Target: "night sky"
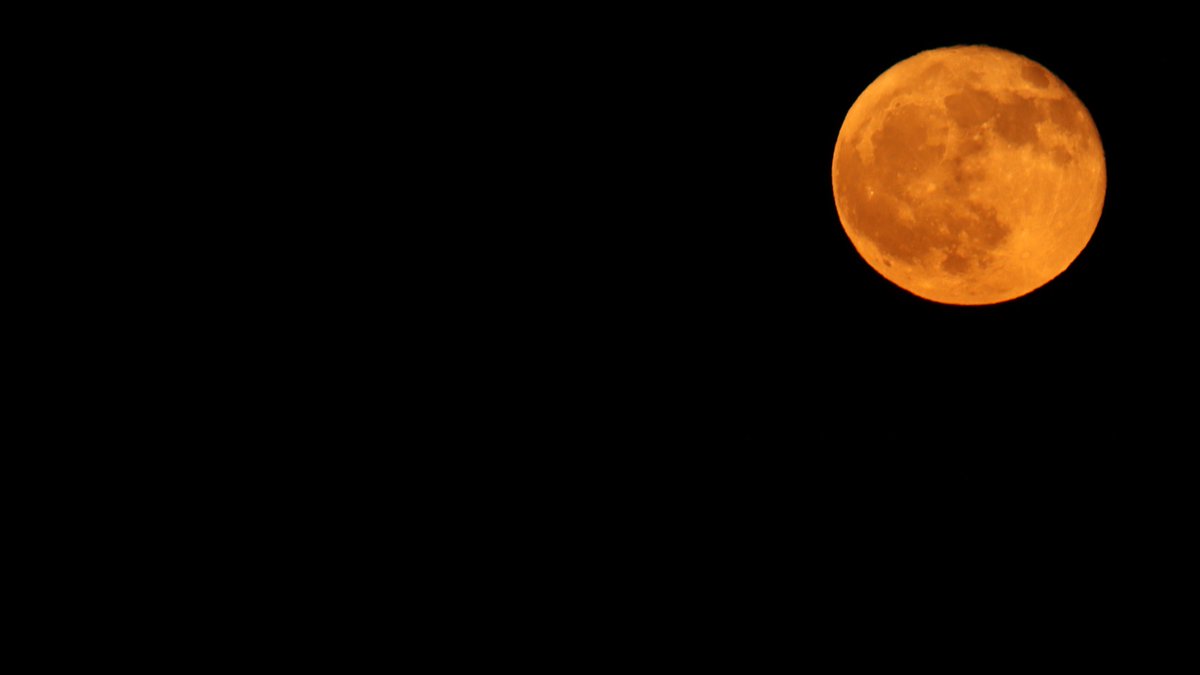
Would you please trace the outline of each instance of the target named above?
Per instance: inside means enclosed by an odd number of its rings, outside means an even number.
[[[484,257],[498,269],[474,290],[500,309],[477,320],[460,353],[484,352],[505,376],[445,381],[497,409],[494,425],[465,414],[446,428],[480,428],[491,437],[482,474],[501,493],[494,503],[526,502],[522,517],[498,521],[503,538],[523,526],[554,553],[530,568],[538,574],[564,560],[597,568],[570,584],[632,594],[621,620],[675,584],[682,608],[721,606],[709,588],[730,588],[779,607],[726,617],[764,617],[788,632],[813,593],[829,595],[836,610],[864,620],[896,590],[911,596],[891,605],[901,626],[939,586],[976,612],[998,606],[984,590],[1028,602],[1012,611],[1037,621],[1046,598],[1060,598],[1101,618],[1115,579],[1148,589],[1185,535],[1178,522],[1194,496],[1195,379],[1193,209],[1195,105],[1177,89],[1194,86],[1180,17],[1124,12],[1081,20],[994,4],[937,15],[905,5],[886,16],[868,5],[759,12],[730,6],[531,17],[523,61],[502,64],[500,89],[471,109],[471,121],[510,112],[486,132],[502,144],[480,175],[504,178],[486,205]],[[997,306],[954,307],[919,299],[880,277],[855,251],[838,220],[831,184],[832,155],[843,118],[861,92],[887,68],[925,49],[980,43],[1016,52],[1044,65],[1076,92],[1095,120],[1107,155],[1107,197],[1094,238],[1068,271],[1031,295]],[[814,621],[839,629],[854,626],[816,612]],[[1153,570],[1131,578],[1129,562],[1137,557]],[[525,451],[530,430],[549,450]],[[1146,596],[1178,597],[1159,588]]]
[[[1195,216],[1178,216],[1185,164],[1181,152],[1194,115],[1172,91],[1183,66],[1164,20],[1140,27],[1128,18],[1088,27],[1063,18],[1036,28],[1022,21],[876,19],[862,29],[851,16],[826,21],[795,14],[724,14],[663,17],[613,35],[610,50],[623,55],[599,64],[617,95],[595,99],[597,169],[603,187],[592,203],[609,276],[596,288],[617,320],[610,328],[626,364],[663,392],[683,427],[757,445],[794,446],[825,438],[869,448],[901,443],[962,449],[999,445],[1022,449],[1111,437],[1151,439],[1163,428],[1144,419],[1176,415],[1164,384],[1183,367],[1180,319],[1188,312],[1187,270],[1174,234],[1194,228]],[[1013,51],[1044,64],[1078,94],[1097,124],[1106,153],[1108,187],[1103,216],[1089,245],[1067,272],[1029,296],[993,307],[954,307],[919,299],[882,278],[861,259],[842,230],[833,200],[829,170],[842,119],[861,91],[888,67],[923,50],[959,44],[985,44]]]

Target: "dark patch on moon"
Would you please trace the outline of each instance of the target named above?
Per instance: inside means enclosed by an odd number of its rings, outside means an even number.
[[[918,80],[926,81],[940,77],[948,71],[948,67],[943,62],[935,62],[926,67]]]
[[[939,143],[936,134],[938,123],[937,115],[926,107],[909,104],[896,109],[889,113],[882,127],[872,138],[876,163],[889,173],[916,175],[927,170],[942,160],[946,149],[944,143]]]
[[[1028,83],[1037,88],[1044,88],[1049,87],[1050,81],[1047,71],[1035,63],[1030,62],[1023,65],[1021,71],[1022,78]]]
[[[1051,121],[1071,134],[1080,134],[1084,129],[1083,121],[1077,113],[1076,108],[1070,100],[1059,98],[1061,99],[1052,99],[1045,102]]]
[[[1092,130],[1091,123],[1085,111],[1069,98],[1056,98],[1039,101],[1039,106],[1045,116],[1063,133],[1084,147],[1089,148],[1096,146],[1097,140]],[[1056,148],[1050,152],[1052,159],[1060,165],[1070,164],[1074,158],[1070,152],[1062,148]]]
[[[985,150],[984,141],[969,136],[951,157],[946,157],[946,120],[941,111],[911,103],[889,112],[880,130],[873,135],[874,164],[866,166],[856,150],[857,142],[849,139],[839,155],[836,191],[847,196],[842,202],[848,221],[859,234],[873,242],[885,257],[914,265],[936,251],[945,254],[941,268],[952,275],[968,274],[973,266],[986,266],[990,251],[1002,243],[1011,229],[999,221],[994,210],[968,200],[969,184],[982,178],[980,171],[968,169],[962,158]],[[958,117],[954,122],[972,123],[999,106],[998,100],[982,92],[969,93],[957,101]],[[951,163],[954,180],[926,198],[911,198],[910,185],[938,179],[931,172],[947,162]]]
[[[967,131],[980,126],[995,116],[999,107],[999,101],[989,93],[980,90],[970,89],[962,92],[949,95],[944,98],[947,111],[951,119],[960,129]]]
[[[956,251],[950,251],[940,266],[944,271],[954,275],[962,275],[968,272],[970,268],[970,261]]]
[[[968,136],[988,122],[993,122],[997,135],[1010,142],[1020,146],[1037,142],[1037,123],[1045,118],[1045,112],[1039,108],[1038,102],[1030,98],[1018,97],[1004,103],[988,92],[976,89],[969,89],[946,96],[943,100],[948,115],[955,125]]]
[[[996,118],[996,129],[1001,137],[1015,144],[1024,145],[1036,143],[1038,139],[1037,132],[1037,123],[1044,118],[1034,99],[1018,97],[1015,100],[1004,104]]]

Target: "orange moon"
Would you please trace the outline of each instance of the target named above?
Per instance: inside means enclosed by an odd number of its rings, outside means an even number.
[[[1069,88],[1042,65],[1014,53],[990,47],[968,46],[926,51],[894,65],[870,84],[851,107],[841,128],[834,151],[832,173],[835,202],[842,225],[857,251],[880,275],[917,296],[945,304],[982,305],[1005,302],[1034,291],[1062,273],[1087,245],[1099,221],[1106,191],[1106,166],[1099,134],[1086,108]]]

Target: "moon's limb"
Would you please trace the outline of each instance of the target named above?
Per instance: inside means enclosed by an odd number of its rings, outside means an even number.
[[[1009,300],[1033,291],[1063,272],[1085,247],[1099,221],[1106,185],[1104,157],[1098,133],[1086,109],[1066,86],[1041,65],[1013,53],[987,47],[958,47],[924,52],[889,69],[865,90],[846,116],[835,149],[833,167],[835,201],[846,232],[863,258],[884,277],[919,296],[949,304],[989,304]]]

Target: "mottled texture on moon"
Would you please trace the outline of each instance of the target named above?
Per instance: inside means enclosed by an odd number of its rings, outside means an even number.
[[[1086,246],[1099,221],[1107,185],[1103,150],[1094,122],[1078,98],[1046,68],[1024,57],[995,48],[971,46],[925,51],[890,68],[865,90],[848,113],[837,140],[833,164],[833,186],[838,213],[852,243],[868,263],[890,281],[919,296],[942,303],[970,305],[1000,303],[1030,293],[1062,273]]]

